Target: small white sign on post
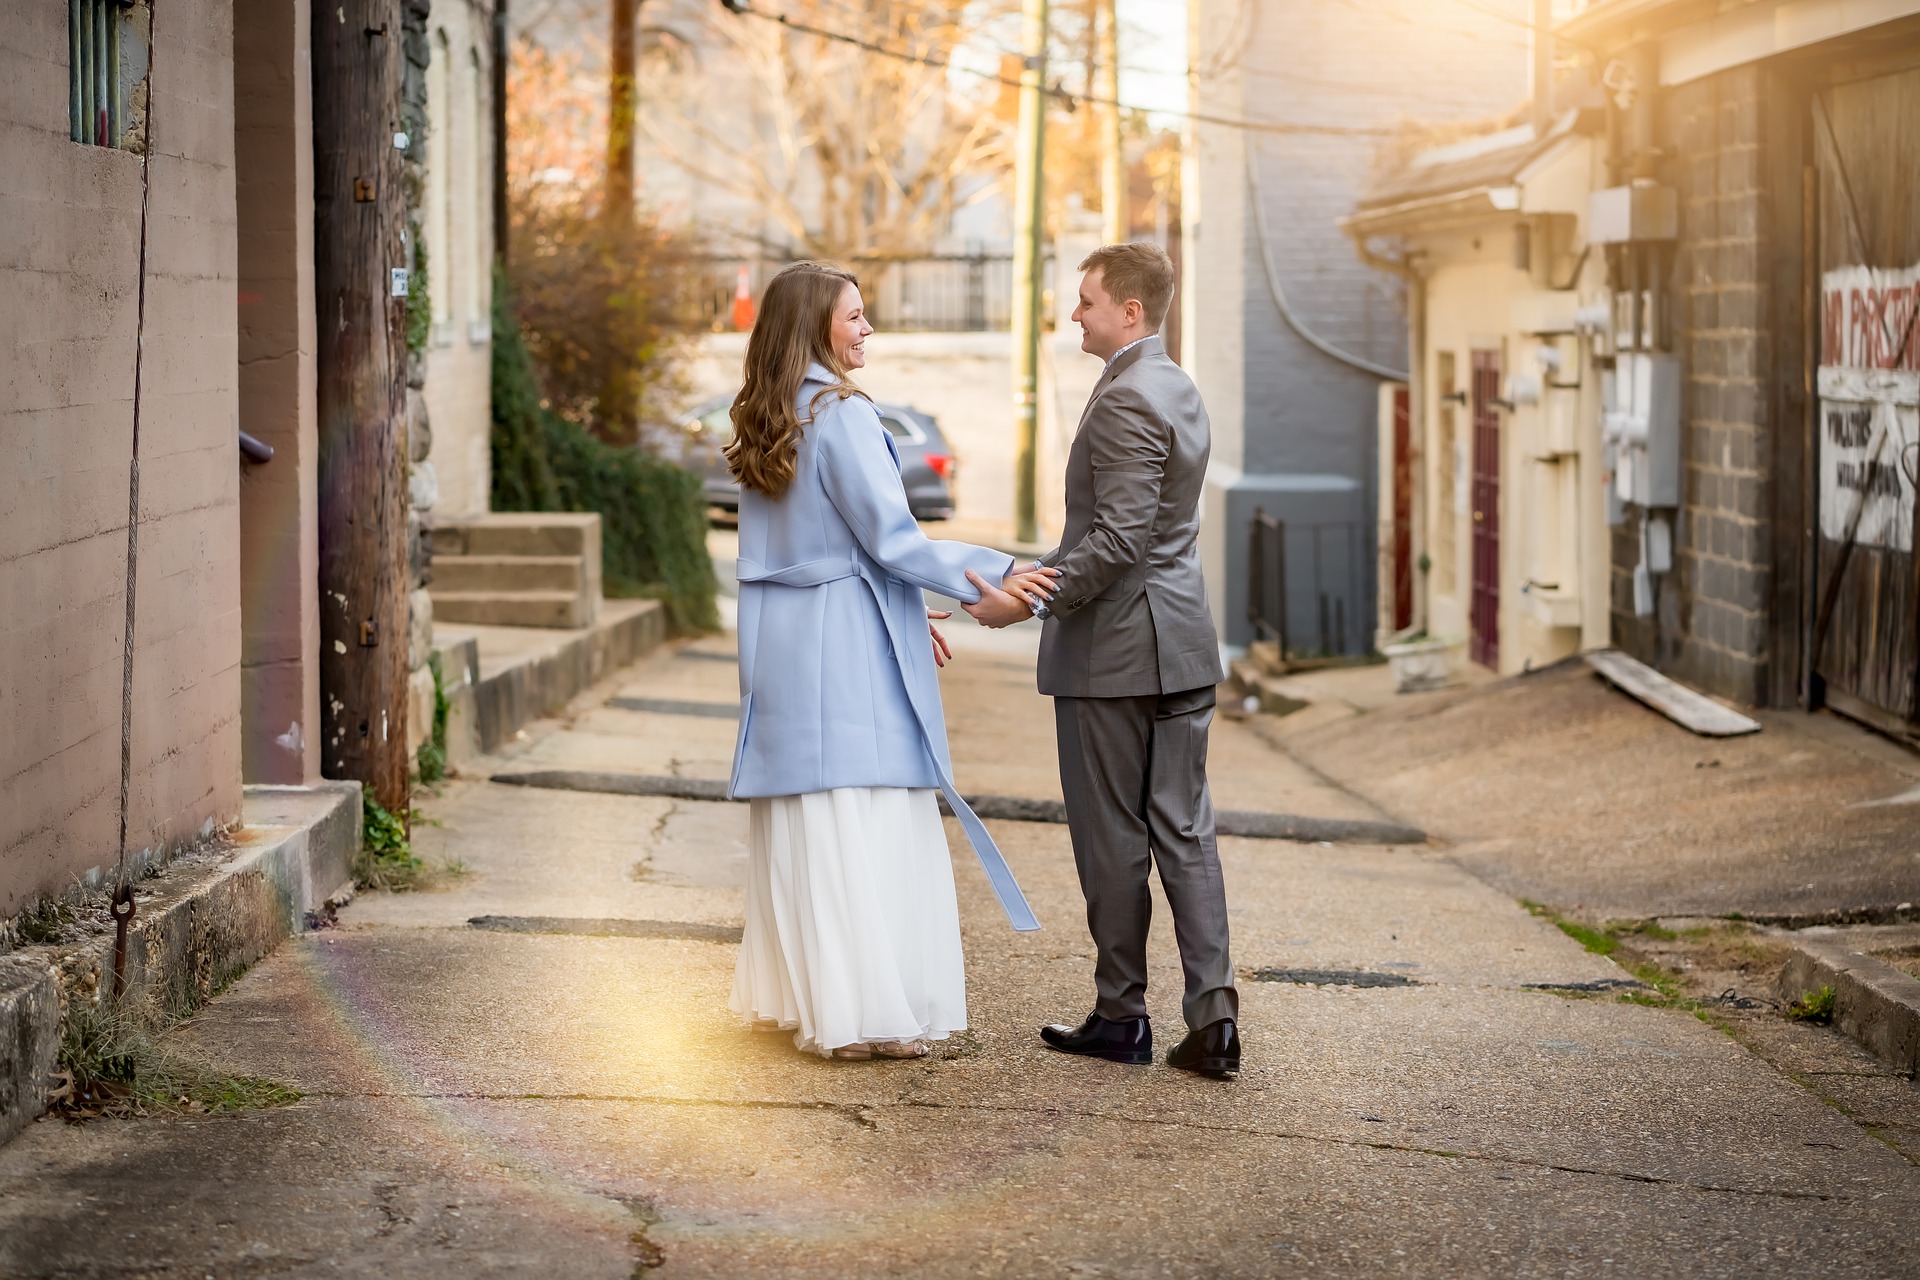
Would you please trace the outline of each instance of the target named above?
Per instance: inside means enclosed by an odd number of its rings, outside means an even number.
[[[397,298],[404,298],[408,296],[409,282],[409,270],[402,268],[393,268],[391,272],[391,296]]]

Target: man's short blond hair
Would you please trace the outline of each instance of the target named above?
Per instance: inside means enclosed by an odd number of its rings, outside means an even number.
[[[1162,247],[1149,241],[1104,245],[1091,253],[1079,264],[1083,272],[1100,270],[1104,290],[1116,302],[1139,301],[1150,328],[1158,332],[1165,319],[1174,294],[1175,274],[1172,259]]]

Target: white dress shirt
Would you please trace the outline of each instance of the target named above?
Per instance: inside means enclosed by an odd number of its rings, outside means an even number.
[[[1127,344],[1114,353],[1106,362],[1106,366],[1110,367],[1113,362],[1118,360],[1125,352],[1156,335],[1148,334]]]

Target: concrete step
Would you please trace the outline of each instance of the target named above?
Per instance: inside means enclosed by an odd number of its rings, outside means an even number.
[[[136,881],[136,913],[127,931],[122,1006],[155,1030],[191,1014],[287,937],[318,926],[352,895],[352,863],[363,837],[360,783],[328,781],[309,787],[247,786],[244,793],[242,825],[204,857],[184,858]],[[0,959],[0,1145],[47,1109],[64,1017],[83,1002],[96,1001],[112,985],[115,928],[96,899],[74,930],[82,936],[47,945],[23,947]]]
[[[443,555],[436,552],[433,559],[432,590],[436,598],[443,593],[486,593],[539,591],[575,594],[583,592],[586,584],[586,569],[583,557],[575,555],[534,556],[479,555]]]
[[[600,558],[601,534],[600,516],[595,513],[491,513],[479,516],[435,521],[433,539],[436,558],[442,553],[457,556],[573,556],[590,558],[597,574]]]
[[[456,768],[507,743],[528,721],[554,712],[584,690],[667,639],[666,612],[658,600],[606,600],[601,615],[591,626],[573,631],[495,630],[472,624],[473,630],[459,630],[436,609],[435,651],[439,653],[449,705],[447,754],[449,764]]]
[[[441,591],[437,585],[431,590],[435,621],[484,625],[577,629],[592,626],[598,617],[599,597],[589,597],[578,591]]]

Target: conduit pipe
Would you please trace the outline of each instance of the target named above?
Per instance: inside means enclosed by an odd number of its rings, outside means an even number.
[[[1279,279],[1269,240],[1261,188],[1259,182],[1254,144],[1249,139],[1246,148],[1247,178],[1257,241],[1269,291],[1282,319],[1293,332],[1315,349],[1337,362],[1383,380],[1399,382],[1409,381],[1407,371],[1392,368],[1342,350],[1309,330],[1291,308]],[[1360,256],[1371,265],[1379,265],[1363,247]]]

